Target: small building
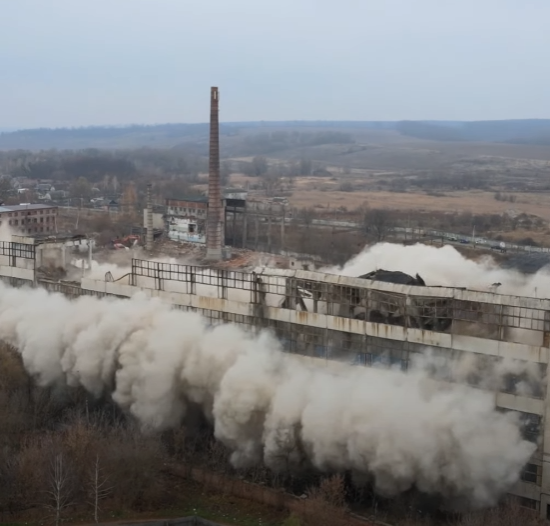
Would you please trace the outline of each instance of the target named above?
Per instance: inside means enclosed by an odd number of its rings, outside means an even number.
[[[166,203],[165,216],[168,233],[168,238],[174,241],[202,243],[206,243],[206,225],[208,205],[208,198],[204,196],[192,196],[194,197],[166,198],[165,203]],[[155,215],[153,212],[153,225],[155,221]]]
[[[24,234],[41,234],[54,233],[56,230],[58,211],[58,207],[41,204],[20,204],[22,205],[0,206],[0,226],[7,225],[12,229],[20,232]]]
[[[166,212],[167,216],[176,216],[176,217],[207,220],[208,198],[204,196],[192,197],[170,198],[165,199],[166,207]]]
[[[242,201],[246,200],[247,196],[247,190],[243,189],[234,188],[230,188],[223,191],[223,195],[225,199],[242,200]]]
[[[171,217],[168,222],[168,238],[173,241],[187,242],[202,243],[206,243],[206,238],[204,228],[199,226],[198,222],[192,219]]]
[[[102,208],[110,213],[118,213],[120,209],[119,203],[116,200],[112,199]]]
[[[45,194],[55,190],[55,187],[48,183],[40,183],[36,185],[35,189],[38,194]]]
[[[165,217],[168,228],[168,237],[173,240],[205,243],[205,238],[208,209],[208,196],[194,196],[189,197],[174,198],[170,197],[165,199],[166,207]],[[235,219],[237,214],[245,212],[247,191],[239,189],[231,189],[224,191],[222,199],[222,204],[224,211],[224,223],[227,223],[227,216],[231,217],[233,225],[235,225]]]

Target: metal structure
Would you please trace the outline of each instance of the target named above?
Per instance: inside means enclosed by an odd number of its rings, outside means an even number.
[[[207,223],[207,231],[206,238],[207,250],[206,259],[212,261],[218,261],[222,259],[222,255],[224,243],[224,229],[223,225],[224,219],[224,215],[221,192],[220,171],[219,140],[219,93],[217,87],[211,87],[211,94],[210,135],[209,158],[208,204]]]

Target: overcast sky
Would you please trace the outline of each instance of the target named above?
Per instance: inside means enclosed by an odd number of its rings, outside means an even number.
[[[550,44],[550,0],[3,0],[0,15],[0,127],[50,127],[132,123],[207,122],[210,85],[220,86],[221,121],[266,120],[354,120],[550,118],[550,70],[548,63]]]

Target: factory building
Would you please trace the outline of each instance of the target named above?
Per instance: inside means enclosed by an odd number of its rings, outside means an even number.
[[[178,241],[205,243],[206,239],[207,220],[209,208],[209,199],[205,196],[194,196],[186,197],[182,196],[178,198],[170,197],[165,199],[166,221],[168,236],[171,240]],[[244,213],[246,206],[246,191],[232,189],[224,191],[221,200],[221,206],[224,229],[229,217],[234,219],[237,213]]]
[[[58,207],[39,204],[21,204],[23,205],[0,206],[0,226],[8,226],[12,229],[24,234],[40,234],[55,233],[57,226]]]
[[[536,450],[519,475],[519,480],[510,490],[521,506],[531,508],[550,520],[550,401],[547,386],[547,367],[550,360],[550,300],[506,295],[463,289],[397,284],[296,269],[256,268],[253,273],[232,271],[229,278],[215,269],[191,267],[133,260],[131,287],[84,279],[81,286],[98,294],[132,295],[138,290],[144,290],[182,308],[200,312],[213,323],[227,322],[241,324],[247,327],[265,327],[275,332],[285,351],[302,360],[342,372],[345,367],[386,367],[407,371],[415,358],[429,352],[435,363],[442,363],[434,373],[436,382],[457,382],[490,392],[499,411],[518,414],[523,438],[536,444]],[[486,384],[486,372],[508,360],[521,365],[522,372],[510,369],[496,385]],[[466,378],[461,378],[460,367],[454,370],[450,362],[475,364]]]
[[[200,220],[205,221],[207,216],[208,204],[208,198],[203,196],[195,196],[191,197],[169,198],[165,199],[167,217],[179,217],[189,219]]]

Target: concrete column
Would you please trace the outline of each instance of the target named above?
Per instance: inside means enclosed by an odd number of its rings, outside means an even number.
[[[232,236],[233,246],[236,246],[236,219],[237,215],[236,211],[236,207],[233,208],[232,228]]]
[[[272,248],[271,242],[272,218],[272,211],[270,207],[268,218],[268,229],[267,236],[268,252],[271,252]]]
[[[62,268],[65,269],[66,269],[66,246],[64,245],[62,245],[61,250],[61,254]]]
[[[259,215],[256,215],[255,228],[255,247],[256,251],[258,249],[259,231],[259,227],[260,219]]]
[[[542,444],[538,447],[542,447],[542,473],[540,503],[540,516],[546,520],[548,512],[550,510],[550,405],[547,400],[550,394],[550,375],[547,375],[545,414],[543,415]],[[550,312],[546,312],[545,315],[543,339],[543,347],[550,347]]]
[[[281,242],[280,240],[281,245],[280,250],[284,252],[285,246],[285,224],[286,212],[286,208],[283,204],[282,214],[281,227]]]
[[[88,239],[88,267],[91,272],[92,266],[92,240],[90,239]]]
[[[242,248],[246,248],[247,232],[247,217],[246,204],[242,215],[243,217],[243,223],[242,236],[243,234],[242,243]]]

